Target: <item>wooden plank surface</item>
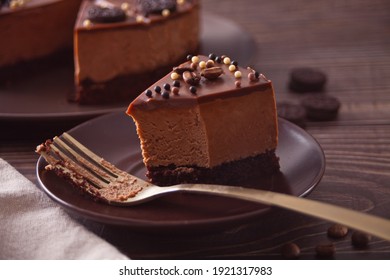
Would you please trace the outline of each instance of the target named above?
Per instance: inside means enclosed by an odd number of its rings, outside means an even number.
[[[390,219],[390,1],[380,0],[365,1],[361,0],[337,0],[321,1],[299,0],[295,1],[283,0],[270,1],[248,0],[239,1],[229,0],[204,0],[202,6],[205,11],[231,19],[248,31],[257,43],[258,52],[251,64],[273,81],[278,101],[288,101],[299,103],[303,95],[290,92],[287,87],[290,70],[298,66],[313,66],[323,70],[328,74],[327,94],[337,96],[342,102],[339,118],[335,121],[324,123],[310,122],[306,128],[318,141],[324,150],[327,162],[325,174],[319,186],[310,194],[308,198],[336,204],[384,217]],[[275,209],[259,221],[216,233],[178,236],[152,234],[147,236],[132,232],[127,229],[103,225],[84,220],[78,220],[92,231],[103,237],[133,258],[146,259],[239,258],[281,259],[280,246],[287,242],[296,242],[302,249],[301,259],[316,259],[314,249],[317,244],[333,241],[337,248],[335,259],[390,259],[390,243],[374,238],[367,250],[352,248],[350,236],[341,240],[330,240],[325,233],[330,223],[280,209]],[[38,157],[33,151],[35,146],[57,130],[74,124],[63,124],[34,136],[34,130],[22,132],[24,136],[14,141],[4,140],[0,142],[0,157],[8,161],[31,180],[36,182],[35,165]],[[2,135],[12,129],[12,125],[2,123]],[[232,39],[232,49],[236,45]]]

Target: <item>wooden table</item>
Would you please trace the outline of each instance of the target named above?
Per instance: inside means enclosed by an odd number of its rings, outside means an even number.
[[[390,2],[385,0],[316,1],[304,0],[291,1],[287,0],[271,1],[248,0],[242,1],[227,0],[223,1],[208,0],[203,2],[203,10],[234,20],[252,35],[258,47],[257,55],[253,61],[253,65],[273,80],[278,101],[300,102],[302,95],[289,92],[287,85],[290,69],[297,66],[319,67],[328,74],[327,93],[338,97],[343,104],[337,121],[323,123],[313,122],[308,123],[306,130],[318,140],[325,152],[327,163],[325,176],[308,198],[340,205],[390,219]],[[281,259],[280,246],[287,242],[295,242],[302,248],[300,259],[316,259],[314,247],[321,243],[334,242],[336,249],[335,259],[390,259],[390,242],[374,238],[367,249],[356,249],[351,245],[350,236],[340,240],[330,240],[325,233],[331,223],[280,209],[274,209],[258,221],[216,233],[187,235],[142,235],[123,228],[107,226],[84,220],[78,220],[91,230],[127,253],[129,257],[139,259],[209,259],[218,258]],[[24,136],[13,140],[1,140],[0,157],[9,162],[28,178],[36,183],[35,166],[38,157],[34,152],[35,145],[56,133],[55,129],[49,128],[38,135],[33,135],[34,127],[29,131],[25,131]],[[64,123],[56,126],[57,131],[72,127],[74,123]],[[13,124],[2,124],[3,135],[13,128]],[[235,49],[235,43],[233,39],[230,46]]]

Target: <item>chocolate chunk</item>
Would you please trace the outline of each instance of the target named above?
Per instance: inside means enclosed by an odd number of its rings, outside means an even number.
[[[287,102],[281,102],[277,104],[277,110],[278,116],[287,120],[301,127],[305,127],[306,125],[306,119],[305,121],[306,114],[305,110],[303,106],[294,104]]]
[[[327,76],[321,71],[317,69],[313,68],[306,67],[304,68],[295,68],[291,70],[290,77],[289,87],[292,91],[304,93],[302,92],[317,92],[322,91],[325,85],[327,80]]]
[[[294,259],[299,257],[301,251],[300,250],[299,246],[294,243],[288,243],[284,245],[283,245],[281,249],[281,252],[284,258],[289,259]]]
[[[335,119],[337,117],[339,109],[341,105],[340,101],[336,98],[328,95],[317,94],[315,95],[308,96],[302,100],[302,105],[305,109],[307,118],[317,121],[327,121]]]
[[[334,238],[341,238],[345,237],[348,233],[348,227],[347,227],[343,225],[337,224],[333,224],[335,225],[330,226],[327,231],[328,236]]]
[[[176,11],[177,5],[177,1],[175,0],[138,0],[137,2],[138,10],[146,15],[153,14],[160,14],[164,10],[168,10],[172,12]]]
[[[96,6],[97,5],[90,7],[88,11],[88,19],[95,23],[111,23],[124,21],[126,19],[126,15],[124,11],[118,7],[106,7]]]
[[[357,247],[358,248],[366,248],[371,240],[372,239],[371,235],[358,231],[356,231],[352,234],[351,239],[353,246]]]
[[[316,253],[319,258],[331,258],[334,256],[335,252],[335,247],[333,243],[328,243],[330,244],[321,244],[316,246],[315,249]]]

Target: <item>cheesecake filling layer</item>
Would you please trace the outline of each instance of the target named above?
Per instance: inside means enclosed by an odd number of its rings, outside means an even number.
[[[137,132],[140,138],[144,161],[145,165],[149,167],[168,166],[172,163],[176,166],[195,166],[207,168],[212,168],[224,163],[255,156],[275,149],[277,144],[277,124],[275,118],[275,106],[272,88],[262,91],[256,91],[248,95],[215,100],[194,106],[183,106],[183,108],[174,108],[170,110],[158,109],[148,111],[146,115],[136,109],[132,113],[137,125]]]

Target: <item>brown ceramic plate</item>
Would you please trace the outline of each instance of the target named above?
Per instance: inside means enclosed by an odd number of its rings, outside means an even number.
[[[59,63],[55,69],[51,68],[35,73],[29,73],[13,84],[6,87],[0,87],[0,120],[26,121],[59,120],[86,120],[102,114],[118,111],[123,111],[123,108],[127,106],[129,102],[125,102],[120,104],[95,106],[81,106],[67,101],[67,96],[74,92],[73,70],[73,60],[71,56],[64,62]],[[212,52],[219,54],[226,54],[243,64],[248,64],[256,51],[255,43],[250,35],[244,30],[228,19],[205,13],[202,17],[201,26],[201,53],[207,54]]]
[[[70,212],[82,217],[103,223],[127,226],[135,230],[149,231],[196,230],[214,230],[241,224],[264,215],[270,208],[265,206],[238,200],[213,196],[194,194],[174,194],[134,207],[117,207],[95,202],[81,194],[68,183],[51,172],[44,171],[45,161],[41,156],[37,164],[37,176],[43,191],[56,202]],[[281,173],[258,183],[259,188],[300,196],[308,194],[320,181],[325,169],[325,160],[323,152],[318,143],[306,132],[297,126],[280,118],[279,123],[279,144],[276,152],[280,158]],[[142,160],[139,142],[133,122],[125,113],[114,113],[93,119],[82,124],[69,131],[78,140],[104,158],[126,171],[141,178],[145,178],[145,170]]]

